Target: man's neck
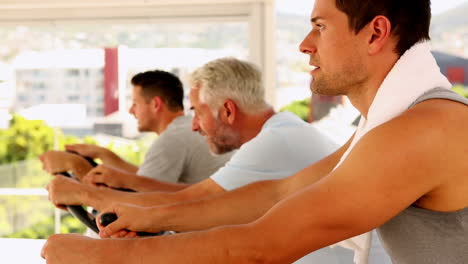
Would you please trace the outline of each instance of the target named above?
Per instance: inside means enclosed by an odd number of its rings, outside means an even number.
[[[358,87],[354,89],[350,89],[350,92],[346,95],[349,99],[355,108],[367,119],[369,109],[372,104],[377,93],[383,82],[392,69],[399,58],[396,54],[392,54],[395,56],[389,56],[385,59],[377,60],[375,65],[370,65],[369,69],[372,74],[367,80]]]
[[[184,114],[183,110],[175,112],[168,112],[162,116],[157,125],[154,129],[153,132],[157,133],[159,135],[163,133],[167,128],[174,120],[175,119],[180,116],[183,116]]]
[[[243,113],[242,115],[241,122],[239,122],[239,126],[237,130],[241,131],[240,136],[240,140],[242,144],[246,143],[259,134],[264,124],[275,114],[274,110],[271,108],[263,112],[255,115],[252,115]]]

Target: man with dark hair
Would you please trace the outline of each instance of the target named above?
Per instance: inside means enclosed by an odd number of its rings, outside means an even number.
[[[356,31],[352,26],[358,14],[342,11],[343,1],[316,0],[311,18],[312,29],[300,46],[301,51],[310,56],[310,65],[314,67],[311,88],[314,92],[327,95],[346,95],[362,115],[357,131],[348,142],[336,152],[290,177],[281,180],[258,182],[223,195],[233,210],[219,210],[219,214],[230,215],[231,226],[219,222],[217,228],[164,237],[129,240],[95,240],[72,235],[57,235],[50,238],[42,253],[48,264],[66,263],[128,263],[137,256],[140,263],[291,263],[305,254],[377,228],[394,264],[411,264],[468,263],[468,162],[468,145],[459,143],[468,133],[468,101],[450,91],[451,85],[441,73],[426,42],[429,24],[420,29],[420,24],[430,20],[430,0],[398,1],[351,1],[353,8],[372,9],[371,5],[377,5],[380,9],[376,11],[364,11],[364,25]],[[409,27],[403,31],[421,35],[405,44],[409,36],[402,35],[401,27]],[[204,215],[210,206],[204,206]]]
[[[159,70],[154,70],[136,74],[131,80],[131,84],[135,87],[141,87],[141,94],[145,99],[148,104],[153,97],[159,96],[165,103],[170,110],[176,112],[180,111],[184,109],[183,104],[183,99],[184,95],[183,86],[178,77],[171,73]]]
[[[102,160],[103,164],[93,169],[80,157],[66,152],[50,151],[41,156],[45,169],[49,171],[70,170],[84,182],[96,185],[105,185],[117,188],[126,188],[141,191],[150,191],[154,190],[167,191],[175,191],[183,189],[189,185],[200,181],[208,177],[225,164],[230,158],[231,154],[213,156],[209,151],[208,145],[204,141],[203,137],[191,131],[191,117],[184,115],[183,99],[184,95],[183,86],[178,77],[171,73],[159,70],[155,70],[136,74],[131,80],[133,99],[132,105],[129,111],[138,121],[138,131],[143,132],[153,132],[159,135],[157,139],[150,147],[142,164],[138,167],[125,161],[113,152],[105,148],[88,144],[79,144],[66,146],[67,150],[76,152],[84,156]]]

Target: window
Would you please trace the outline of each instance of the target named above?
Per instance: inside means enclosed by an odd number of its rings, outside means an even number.
[[[77,69],[68,69],[67,72],[67,76],[71,77],[75,77],[80,75],[80,71]]]
[[[72,103],[78,102],[80,100],[80,96],[78,95],[71,95],[67,96],[67,102]]]
[[[14,72],[12,80],[17,86],[8,88],[16,91],[16,103],[8,106],[18,112],[31,114],[36,118],[40,113],[38,106],[29,104],[51,104],[61,108],[60,104],[71,103],[84,103],[90,118],[103,117],[106,107],[105,95],[109,95],[108,80],[104,75],[105,62],[105,48],[117,48],[120,57],[117,89],[112,91],[111,96],[121,95],[119,105],[122,111],[127,112],[128,103],[125,99],[129,89],[128,81],[133,73],[156,68],[177,73],[185,83],[189,73],[195,68],[213,59],[226,56],[234,56],[252,60],[262,67],[270,57],[257,52],[263,49],[263,31],[260,17],[250,15],[262,12],[257,0],[254,4],[242,1],[238,4],[230,3],[230,9],[223,4],[196,6],[159,6],[130,8],[119,6],[94,7],[92,14],[98,14],[90,19],[81,0],[78,8],[68,6],[78,1],[59,2],[64,8],[57,12],[52,9],[30,9],[19,4],[18,10],[7,10],[3,22],[12,19],[13,23],[0,24],[1,30],[0,45],[8,49],[0,54],[0,62],[10,66]],[[3,176],[0,180],[0,210],[0,236],[7,237],[23,235],[32,238],[44,238],[59,231],[54,219],[62,219],[62,232],[77,231],[71,229],[70,218],[54,211],[43,189],[49,178],[41,169],[41,165],[37,159],[25,160],[26,155],[33,157],[53,145],[54,140],[38,140],[42,145],[34,141],[17,138],[11,142],[17,141],[24,145],[35,144],[36,153],[29,153],[30,149],[26,147],[23,152],[13,153],[14,159],[0,161],[0,170]],[[72,138],[73,126],[83,124],[74,120],[93,120],[82,118],[79,112],[54,110],[40,117],[45,121],[42,132],[53,136],[52,124]],[[21,217],[26,211],[35,216],[26,221]],[[85,128],[75,128],[81,131],[92,130],[94,124],[88,123]],[[30,95],[37,100],[29,103]],[[22,164],[24,168],[19,172],[17,168]],[[10,43],[23,43],[19,47]],[[10,208],[24,208],[24,210],[14,210]],[[25,174],[26,178],[16,178]],[[44,233],[36,233],[40,228]],[[5,184],[7,178],[11,183]],[[121,127],[127,126],[122,122]]]

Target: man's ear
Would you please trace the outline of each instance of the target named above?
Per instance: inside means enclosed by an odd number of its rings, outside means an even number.
[[[164,103],[161,98],[162,97],[156,96],[152,99],[152,106],[153,110],[157,112],[161,110],[164,104]]]
[[[233,100],[227,99],[223,104],[220,110],[219,115],[219,119],[223,122],[231,125],[235,122],[238,109],[236,104]]]
[[[368,40],[368,49],[369,55],[374,55],[381,51],[386,44],[387,44],[392,32],[392,26],[388,18],[384,16],[376,16],[367,26],[370,32]]]

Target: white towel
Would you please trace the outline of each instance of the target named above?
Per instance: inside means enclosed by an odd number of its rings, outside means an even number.
[[[360,139],[368,132],[374,128],[393,119],[408,109],[415,100],[427,91],[437,87],[450,89],[451,85],[447,78],[441,74],[440,69],[430,51],[429,43],[418,43],[406,52],[400,58],[389,73],[380,87],[368,111],[367,119],[362,117],[356,131],[355,136],[351,144],[335,168],[339,166]],[[357,264],[367,264],[371,240],[371,233],[369,232],[335,244],[340,246],[354,250],[354,262]]]

